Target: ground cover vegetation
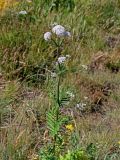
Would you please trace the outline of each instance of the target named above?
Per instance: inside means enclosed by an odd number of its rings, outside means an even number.
[[[120,160],[120,0],[32,0],[14,1],[1,0],[0,3],[0,159],[4,160]]]

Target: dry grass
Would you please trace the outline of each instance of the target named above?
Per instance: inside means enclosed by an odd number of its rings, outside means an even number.
[[[110,4],[107,0],[96,3],[92,2],[87,4],[82,1],[83,5],[78,2],[75,10],[69,13],[63,12],[53,12],[46,14],[45,9],[37,8],[34,2],[33,5],[23,3],[16,8],[12,15],[8,10],[1,19],[2,24],[0,27],[2,31],[0,34],[1,38],[0,43],[0,70],[1,73],[0,78],[0,160],[28,160],[40,151],[43,145],[45,145],[47,140],[46,121],[46,112],[51,105],[52,101],[49,97],[48,92],[50,86],[48,86],[48,79],[44,81],[41,77],[36,80],[36,78],[39,74],[44,74],[43,65],[43,63],[48,65],[51,70],[53,66],[51,62],[55,61],[53,57],[51,56],[55,50],[43,41],[43,33],[49,29],[50,24],[56,21],[61,24],[65,25],[72,33],[71,39],[66,42],[65,47],[62,54],[71,54],[71,59],[67,66],[68,72],[65,79],[62,84],[66,91],[70,88],[75,94],[75,98],[69,105],[63,109],[64,114],[68,114],[73,118],[79,138],[78,144],[84,147],[93,142],[98,147],[98,160],[103,160],[107,154],[115,153],[118,148],[118,141],[120,141],[120,65],[119,67],[120,58],[119,39],[115,45],[112,39],[109,46],[108,41],[105,36],[116,36],[116,32],[118,32],[119,22],[117,18],[119,14],[119,6],[117,1]],[[28,11],[28,18],[22,20],[15,15],[20,11],[25,9]],[[11,1],[6,1],[0,0],[0,7],[1,10],[12,4]],[[82,111],[75,106],[79,103],[85,103],[86,107],[84,111]],[[112,64],[112,68],[117,62],[117,72],[105,65],[109,62]],[[112,18],[114,22],[114,24],[110,22]],[[34,78],[33,74],[37,76]],[[87,69],[84,68],[86,65]]]

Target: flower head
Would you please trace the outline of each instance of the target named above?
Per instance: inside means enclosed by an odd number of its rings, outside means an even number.
[[[25,11],[21,11],[20,10],[19,15],[26,15],[27,13],[27,11],[23,10]]]
[[[73,131],[74,129],[73,125],[72,124],[68,124],[67,126],[66,124],[66,129],[70,130],[68,131]]]
[[[56,34],[56,35],[60,37],[65,36],[65,28],[64,27],[60,25],[56,25],[56,26],[52,28],[52,32]]]
[[[60,63],[60,64],[65,62],[66,58],[65,56],[62,56],[58,58],[58,63]]]
[[[46,42],[47,41],[51,40],[52,33],[51,32],[47,32],[44,34],[44,38]]]
[[[120,141],[118,141],[118,145],[120,145]]]

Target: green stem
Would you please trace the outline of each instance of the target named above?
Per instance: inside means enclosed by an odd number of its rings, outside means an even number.
[[[50,40],[54,43],[56,47],[59,47],[59,44],[53,39]]]
[[[57,91],[57,105],[58,103],[56,110],[56,121],[57,123],[59,119],[59,115],[60,101],[60,82],[61,78],[59,74],[58,78]],[[54,138],[54,155],[56,155],[56,145],[57,135],[55,135]],[[59,71],[60,69],[60,64],[58,64],[59,66]]]
[[[58,79],[57,92],[57,101],[59,108],[60,106],[60,77],[59,75]]]

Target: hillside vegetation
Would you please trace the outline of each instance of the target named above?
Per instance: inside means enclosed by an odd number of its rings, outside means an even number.
[[[0,160],[120,160],[120,0],[34,0],[12,1],[0,0]]]

